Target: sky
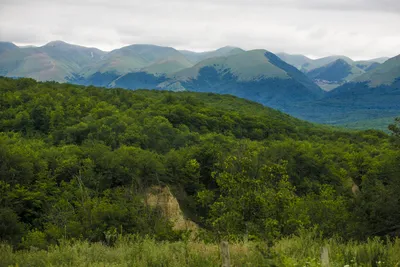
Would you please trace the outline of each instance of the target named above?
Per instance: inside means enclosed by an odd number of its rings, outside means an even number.
[[[59,40],[84,46],[95,47],[107,51],[131,44],[153,44],[195,51],[207,51],[228,45],[240,47],[247,50],[254,49],[266,49],[273,52],[286,52],[292,54],[303,54],[314,58],[331,55],[345,55],[357,60],[387,56],[391,57],[400,54],[400,0],[139,0],[0,0],[0,41],[9,41],[19,45],[42,45],[54,40]]]

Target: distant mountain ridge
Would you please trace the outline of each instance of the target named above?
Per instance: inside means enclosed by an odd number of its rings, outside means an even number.
[[[203,60],[215,57],[227,56],[234,55],[239,53],[244,52],[244,50],[240,48],[231,46],[225,46],[214,51],[200,52],[196,52],[185,50],[179,50],[186,58],[194,64],[198,63]]]
[[[326,91],[330,91],[347,82],[350,82],[365,73],[371,71],[387,60],[389,58],[379,58],[361,61],[354,61],[348,57],[342,56],[331,56],[317,59],[313,59],[300,55],[292,55],[285,53],[278,53],[277,55],[286,62],[295,66],[304,73],[323,89]]]
[[[382,58],[360,61],[356,61],[344,56],[333,56],[316,59],[311,59],[303,55],[277,54],[261,49],[246,51],[237,47],[229,46],[206,52],[194,52],[153,45],[141,44],[130,45],[108,52],[66,43],[61,41],[54,41],[39,47],[19,47],[9,42],[0,42],[0,76],[17,77],[30,77],[40,81],[51,80],[86,85],[92,85],[112,88],[119,87],[130,89],[144,88],[177,91],[191,91],[230,94],[255,101],[288,113],[297,117],[319,123],[344,124],[362,120],[388,118],[400,113],[400,91],[400,56],[389,59]]]
[[[0,75],[12,77],[28,77],[43,81],[48,80],[52,80],[64,82],[73,77],[85,66],[101,59],[101,57],[105,55],[105,52],[95,48],[89,48],[70,44],[60,41],[54,41],[40,47],[29,47],[23,48],[13,47],[12,49],[4,50],[0,49]]]
[[[191,68],[183,70],[175,74],[170,81],[161,85],[161,88],[168,89],[181,88],[181,90],[187,90],[201,92],[214,92],[222,94],[230,94],[256,101],[268,106],[282,109],[286,106],[294,102],[316,99],[322,97],[323,91],[302,73],[294,67],[284,62],[272,53],[265,50],[252,50],[224,57],[213,58],[202,61]]]
[[[295,114],[300,118],[316,122],[343,125],[347,125],[359,121],[368,121],[373,120],[380,121],[384,124],[375,126],[383,129],[388,125],[385,123],[400,115],[400,55],[386,61],[373,70],[367,72],[350,82],[348,82],[329,92],[322,98],[311,103],[302,103],[292,106],[288,113]]]
[[[40,80],[51,80],[81,84],[109,87],[121,87],[130,89],[147,88],[156,88],[166,90],[179,91],[188,90],[192,91],[215,92],[234,95],[250,99],[275,108],[282,109],[294,102],[314,100],[322,97],[323,91],[306,76],[294,67],[286,63],[270,52],[262,50],[245,51],[236,47],[228,46],[212,51],[199,53],[187,51],[179,51],[174,48],[143,44],[136,44],[127,46],[108,52],[104,52],[97,49],[78,46],[59,41],[55,41],[38,48],[16,48],[8,45],[8,50],[1,54],[0,65],[1,75],[17,77],[30,77]],[[18,60],[14,61],[16,52]]]

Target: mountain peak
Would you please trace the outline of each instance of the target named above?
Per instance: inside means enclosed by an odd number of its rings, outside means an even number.
[[[329,64],[328,63],[328,67],[330,64],[331,66],[334,65],[348,66],[352,66],[348,63],[349,62],[343,59],[344,58],[340,58],[338,59],[333,62]]]
[[[52,41],[44,45],[44,47],[50,47],[61,46],[72,45],[70,44],[69,44],[63,41],[59,40],[54,40],[56,41]]]
[[[244,50],[238,47],[227,45],[229,46],[225,46],[218,49],[215,51],[229,51],[237,49]]]
[[[18,48],[19,47],[14,44],[10,42],[0,42],[0,54],[7,51],[11,50],[18,49]]]
[[[9,42],[4,42],[0,41],[0,48],[3,49],[15,49],[19,47],[14,44],[15,43]]]
[[[357,78],[355,81],[358,82],[369,82],[370,86],[376,87],[382,85],[390,85],[399,80],[400,78],[400,55],[394,57],[389,59],[374,69]]]
[[[126,49],[124,48],[131,49],[140,49],[138,50],[145,49],[171,49],[175,50],[174,48],[166,46],[162,46],[150,44],[133,44],[120,48],[122,49]]]

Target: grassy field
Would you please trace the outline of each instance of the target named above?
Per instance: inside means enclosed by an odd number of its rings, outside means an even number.
[[[218,244],[207,244],[200,242],[158,242],[150,238],[122,237],[112,247],[99,243],[89,243],[84,241],[68,242],[63,242],[59,245],[50,247],[46,250],[39,250],[33,247],[29,250],[14,251],[11,247],[5,244],[0,245],[0,266],[131,266],[181,266],[221,266],[220,250]],[[231,266],[321,266],[321,248],[326,247],[329,252],[330,266],[386,266],[391,267],[400,265],[400,240],[388,241],[376,239],[372,239],[364,243],[352,242],[344,243],[337,239],[324,240],[311,234],[307,234],[300,236],[282,239],[269,248],[263,242],[251,242],[230,244]]]

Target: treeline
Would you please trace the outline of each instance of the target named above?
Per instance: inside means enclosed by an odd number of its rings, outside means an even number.
[[[176,93],[166,91],[106,89],[48,82],[40,83],[30,79],[14,79],[0,78],[0,239],[21,248],[44,247],[61,239],[83,239],[110,243],[115,233],[148,235],[160,240],[179,240],[186,234],[174,230],[168,219],[156,208],[148,206],[143,200],[146,189],[154,185],[168,185],[174,192],[186,214],[204,229],[199,238],[210,241],[221,237],[233,239],[272,240],[311,228],[327,237],[338,235],[346,239],[364,239],[373,235],[385,235],[395,233],[400,224],[400,153],[398,149],[398,126],[392,125],[393,137],[379,131],[351,132],[310,124],[252,102],[230,96],[184,92]]]

